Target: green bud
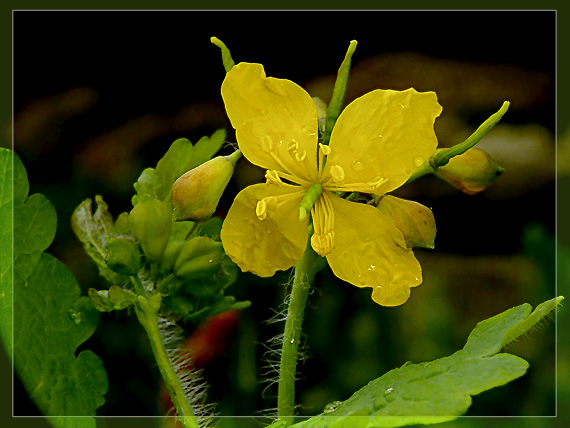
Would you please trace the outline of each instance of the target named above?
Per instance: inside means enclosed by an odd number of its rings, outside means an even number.
[[[147,199],[138,203],[129,214],[129,221],[133,234],[138,241],[147,257],[152,260],[160,260],[168,242],[172,225],[172,214],[168,204],[157,200]]]
[[[131,238],[120,236],[111,239],[107,245],[106,264],[111,270],[119,274],[131,276],[136,274],[140,268],[141,262],[141,257],[136,243]]]
[[[452,157],[446,165],[439,168],[436,172],[437,176],[447,181],[460,190],[467,194],[472,195],[482,191],[496,180],[495,179],[503,173],[504,169],[495,162],[488,153],[478,148],[471,148],[462,154]]]
[[[121,310],[133,304],[136,300],[136,295],[132,292],[121,288],[113,284],[108,290],[98,290],[91,288],[89,289],[88,294],[94,307],[101,312],[106,312],[114,310]]]
[[[128,213],[124,212],[123,212],[117,218],[115,222],[115,227],[119,233],[119,234],[124,235],[129,235],[133,232],[131,232],[129,223],[128,218]]]
[[[194,280],[203,279],[209,277],[217,271],[224,255],[223,247],[221,242],[215,241],[205,237],[197,237],[185,242],[174,265],[174,271],[177,276],[189,280]]]
[[[160,270],[165,273],[172,271],[172,270],[181,250],[185,243],[185,241],[173,241],[168,243],[163,254],[160,266]]]
[[[176,180],[172,188],[171,197],[172,206],[175,220],[190,220],[197,221],[207,219],[213,214],[224,191],[233,173],[235,164],[241,155],[239,150],[229,156],[221,156],[214,158],[187,172]]]

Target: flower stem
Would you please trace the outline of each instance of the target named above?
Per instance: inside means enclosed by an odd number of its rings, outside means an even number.
[[[298,351],[304,315],[304,311],[313,278],[322,266],[321,258],[311,249],[310,240],[302,257],[295,267],[294,279],[291,292],[285,326],[280,366],[278,393],[278,416],[284,427],[289,426],[293,422],[295,399],[295,381]]]
[[[169,393],[183,427],[186,428],[198,428],[198,423],[195,417],[192,409],[185,395],[177,375],[171,363],[163,342],[158,326],[157,307],[153,307],[153,303],[140,295],[135,306],[138,319],[145,330],[149,339],[151,347],[162,377]]]

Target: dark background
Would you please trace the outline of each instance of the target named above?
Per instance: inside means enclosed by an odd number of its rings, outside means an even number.
[[[381,308],[371,302],[367,292],[339,282],[326,270],[319,276],[306,320],[307,358],[299,385],[300,414],[317,414],[330,401],[345,399],[367,382],[409,360],[418,362],[446,356],[460,348],[476,322],[524,302],[534,305],[554,296],[555,177],[554,172],[555,93],[555,12],[378,12],[248,12],[20,12],[14,12],[14,146],[28,170],[32,193],[42,192],[53,202],[58,213],[58,233],[50,251],[67,264],[84,289],[104,286],[70,230],[69,219],[74,208],[83,200],[101,193],[114,215],[129,209],[133,183],[144,167],[154,166],[174,139],[185,136],[193,142],[221,127],[228,129],[228,142],[235,142],[218,90],[224,75],[218,48],[208,42],[215,35],[228,45],[235,61],[262,62],[269,76],[292,79],[328,103],[335,74],[351,39],[358,40],[346,102],[375,88],[435,90],[444,109],[435,127],[442,147],[459,143],[508,98],[512,107],[483,145],[507,169],[503,177],[484,194],[468,197],[429,177],[400,192],[432,208],[439,228],[435,252],[416,252],[424,270],[424,284],[413,291],[410,301],[400,308]],[[275,391],[258,385],[260,369],[251,355],[263,356],[262,344],[282,330],[282,325],[263,325],[283,299],[287,273],[267,281],[246,274],[231,288],[238,297],[252,300],[253,306],[241,316],[238,332],[228,355],[211,362],[206,374],[212,385],[211,397],[225,415],[249,415],[274,405]],[[96,335],[85,345],[101,355],[109,374],[111,388],[101,415],[156,415],[162,411],[157,403],[158,379],[145,340],[131,315],[104,315]],[[475,397],[470,415],[554,415],[554,331],[552,322],[510,350],[531,362],[529,374],[511,385]],[[242,161],[216,215],[223,216],[237,190],[261,179],[261,172]],[[18,383],[15,390],[15,414],[27,415],[37,412]],[[238,379],[236,372],[251,373],[250,379]]]

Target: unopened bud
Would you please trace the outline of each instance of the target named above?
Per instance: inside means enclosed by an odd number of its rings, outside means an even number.
[[[177,276],[189,280],[203,279],[210,276],[218,270],[224,254],[222,243],[205,237],[196,237],[186,242],[182,248],[176,261],[174,267],[174,271]]]
[[[129,214],[129,221],[133,234],[138,241],[147,257],[152,260],[158,261],[161,258],[169,239],[172,223],[172,214],[168,204],[161,201],[148,199],[137,204]]]
[[[478,148],[471,148],[464,153],[450,159],[448,164],[439,168],[435,174],[445,180],[460,190],[467,194],[472,195],[482,191],[487,187],[494,182],[495,179],[503,173],[504,169],[495,162],[488,153]]]
[[[171,197],[172,207],[175,220],[190,220],[197,221],[207,219],[213,214],[224,191],[233,173],[235,164],[241,155],[239,150],[228,156],[218,156],[187,172],[176,180],[172,188]]]
[[[160,265],[160,270],[163,272],[168,272],[172,270],[180,252],[185,243],[184,241],[173,241],[168,243],[165,249]]]
[[[130,238],[120,236],[111,239],[108,244],[107,247],[106,263],[110,269],[119,274],[131,276],[136,274],[140,267],[141,257],[136,243]]]

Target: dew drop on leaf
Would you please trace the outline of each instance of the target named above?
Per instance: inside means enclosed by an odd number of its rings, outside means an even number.
[[[336,411],[338,407],[341,403],[340,401],[335,401],[331,403],[330,403],[325,406],[323,414],[324,413],[330,413]]]

